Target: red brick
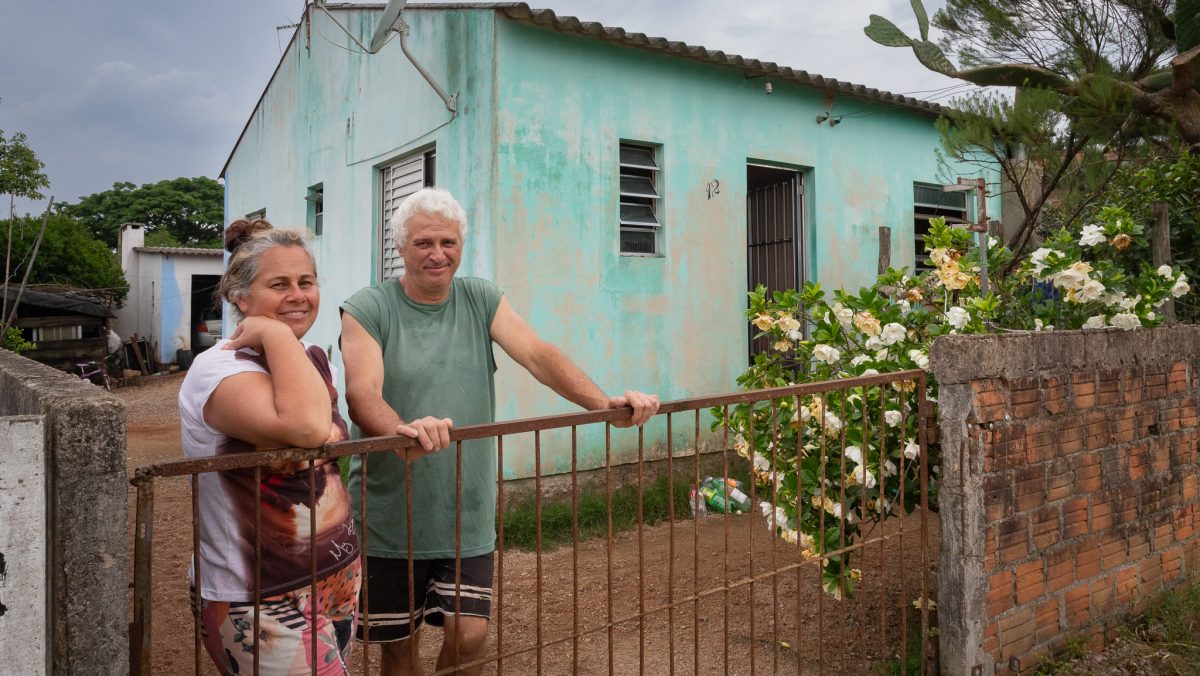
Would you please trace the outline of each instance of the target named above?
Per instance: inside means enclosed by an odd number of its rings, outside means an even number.
[[[1075,582],[1074,557],[1074,548],[1064,548],[1048,555],[1046,559],[1046,593],[1053,593],[1071,585]]]
[[[1116,584],[1114,600],[1118,606],[1124,606],[1133,602],[1135,598],[1137,588],[1138,570],[1136,566],[1131,566],[1118,570],[1116,576]]]
[[[1047,479],[1046,500],[1051,502],[1063,499],[1075,493],[1073,463],[1069,458],[1059,458],[1050,463]]]
[[[1105,532],[1113,526],[1113,505],[1099,496],[1091,503],[1091,532]]]
[[[1172,366],[1168,376],[1168,393],[1174,394],[1188,391],[1188,366],[1186,362],[1176,362]]]
[[[987,596],[987,610],[989,617],[995,617],[1014,607],[1014,574],[1010,571],[1005,571],[989,577],[989,590]]]
[[[1099,574],[1101,569],[1101,557],[1100,540],[1095,537],[1089,537],[1078,543],[1075,548],[1075,575],[1078,580],[1086,580]]]
[[[1016,511],[1020,512],[1028,510],[1040,505],[1045,501],[1045,468],[1041,466],[1033,466],[1017,470],[1014,476],[1015,486],[1014,502]]]
[[[1062,515],[1063,539],[1069,539],[1088,532],[1088,498],[1076,498],[1065,502],[1061,507]]]
[[[984,475],[983,482],[985,514],[986,521],[991,523],[1013,515],[1013,496],[1010,476],[1006,474]]]
[[[1172,547],[1161,552],[1161,564],[1164,582],[1169,584],[1177,581],[1183,577],[1183,560],[1181,547]]]
[[[1035,639],[1036,643],[1042,643],[1056,637],[1060,631],[1060,600],[1056,598],[1038,605],[1035,611]]]
[[[1081,382],[1074,382],[1071,387],[1072,393],[1072,402],[1076,410],[1085,410],[1095,406],[1097,399],[1097,387],[1095,381],[1083,381]]]
[[[1115,575],[1108,575],[1101,579],[1094,582],[1089,585],[1089,591],[1091,598],[1091,603],[1094,615],[1105,615],[1112,611],[1114,606],[1115,594]]]
[[[1127,538],[1127,557],[1129,562],[1136,562],[1148,556],[1150,552],[1150,542],[1145,532],[1131,532]]]
[[[1165,437],[1160,437],[1151,440],[1149,449],[1150,457],[1151,471],[1156,474],[1160,474],[1169,471],[1171,467],[1171,448],[1170,439]]]
[[[1172,514],[1170,513],[1163,513],[1156,516],[1154,520],[1153,539],[1155,551],[1160,551],[1169,546],[1174,540],[1175,535]]]
[[[1101,556],[1101,560],[1104,570],[1108,571],[1125,564],[1126,560],[1126,548],[1127,544],[1125,539],[1121,534],[1110,532],[1102,536],[1100,543]]]
[[[1174,536],[1177,543],[1188,539],[1194,534],[1194,523],[1191,511],[1187,508],[1179,508],[1174,511],[1172,517],[1172,521]]]
[[[1041,560],[1036,560],[1017,567],[1015,580],[1016,602],[1018,606],[1023,605],[1043,595],[1045,591],[1045,579],[1043,571],[1043,564]]]
[[[1018,609],[1018,610],[1000,621],[1001,661],[1007,663],[1010,657],[1020,657],[1027,653],[1032,647],[1035,628],[1033,608]]]
[[[1160,556],[1156,556],[1143,560],[1139,566],[1139,595],[1144,597],[1157,595],[1162,589],[1163,572],[1162,565],[1162,560]]]
[[[1088,622],[1091,618],[1089,589],[1087,585],[1080,585],[1064,591],[1064,601],[1067,629],[1074,629]]]
[[[1032,540],[1036,549],[1045,549],[1057,543],[1061,538],[1061,530],[1059,521],[1060,513],[1060,508],[1056,506],[1047,506],[1034,511],[1031,516]]]
[[[1121,378],[1121,389],[1124,403],[1140,403],[1143,399],[1143,380],[1140,369],[1134,368],[1123,370]]]
[[[1062,379],[1052,376],[1044,378],[1042,384],[1044,409],[1051,415],[1059,415],[1065,412],[1068,407],[1067,396],[1069,391],[1069,387]]]
[[[997,527],[998,562],[1002,564],[1009,563],[1025,556],[1029,553],[1028,536],[1028,520],[1023,514],[1000,521]]]
[[[1119,374],[1115,371],[1101,371],[1098,384],[1097,397],[1097,405],[1104,406],[1116,404],[1121,401]]]
[[[1076,492],[1080,494],[1094,492],[1100,490],[1102,483],[1101,479],[1102,471],[1101,454],[1096,452],[1090,452],[1077,455],[1071,458],[1074,469]]]

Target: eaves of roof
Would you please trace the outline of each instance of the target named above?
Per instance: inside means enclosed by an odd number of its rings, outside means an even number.
[[[145,253],[155,253],[177,255],[223,256],[223,249],[211,248],[185,247],[134,247],[134,252]]]
[[[597,22],[582,22],[572,16],[559,16],[550,9],[533,9],[525,2],[446,2],[409,5],[404,11],[463,9],[492,9],[515,21],[626,46],[741,70],[749,77],[767,76],[861,99],[937,116],[949,110],[939,104],[798,70],[699,46],[628,31],[620,27],[609,27]],[[231,161],[264,97],[303,26],[302,22],[295,31],[232,149],[220,173],[222,179]],[[329,10],[382,10],[386,5],[375,3],[340,3],[323,5]]]

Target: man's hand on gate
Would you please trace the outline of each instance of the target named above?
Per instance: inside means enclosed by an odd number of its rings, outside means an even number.
[[[633,407],[633,412],[629,421],[616,421],[612,423],[615,427],[630,427],[636,425],[641,426],[658,412],[660,402],[657,395],[644,393],[637,391],[628,391],[622,396],[614,396],[609,398],[609,408],[620,408],[628,406]]]
[[[449,444],[449,434],[454,422],[449,418],[439,419],[431,416],[427,416],[422,418],[397,426],[396,434],[416,439],[425,451],[435,451],[445,449]]]

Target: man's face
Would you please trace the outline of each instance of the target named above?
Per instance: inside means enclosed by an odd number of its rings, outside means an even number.
[[[462,238],[458,224],[440,216],[419,213],[408,220],[406,242],[397,248],[405,264],[405,275],[420,295],[440,299],[448,290],[461,260]]]

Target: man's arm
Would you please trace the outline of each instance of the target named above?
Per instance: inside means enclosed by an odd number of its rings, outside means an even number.
[[[531,327],[512,308],[505,297],[501,297],[490,331],[491,338],[511,357],[536,379],[564,398],[588,410],[598,410],[631,406],[634,412],[628,424],[641,425],[657,412],[659,404],[657,396],[629,390],[622,396],[608,396],[577,366],[555,346],[542,340]]]
[[[404,435],[417,439],[425,450],[441,450],[449,445],[449,431],[452,426],[452,420],[427,417],[406,424],[383,398],[384,364],[382,349],[376,341],[351,314],[343,312],[340,344],[346,375],[346,397],[351,419],[369,436],[383,436]]]

